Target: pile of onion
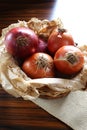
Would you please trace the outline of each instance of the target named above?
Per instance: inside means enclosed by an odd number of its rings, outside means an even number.
[[[51,77],[55,77],[55,71],[56,69],[58,73],[59,72],[63,74],[68,74],[70,75],[79,72],[82,68],[84,64],[84,58],[83,54],[80,49],[75,46],[74,40],[71,34],[65,29],[59,29],[57,28],[54,30],[53,31],[49,37],[47,42],[39,37],[40,36],[36,35],[34,31],[28,28],[24,27],[16,27],[12,29],[6,34],[4,42],[7,50],[10,54],[21,61],[21,60],[23,61],[22,66],[23,71],[29,76],[32,78],[36,78]]]

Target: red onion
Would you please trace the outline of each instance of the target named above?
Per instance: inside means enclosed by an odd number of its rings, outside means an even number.
[[[19,58],[23,58],[22,59],[27,57],[31,55],[36,52],[38,45],[38,37],[31,29],[24,27],[16,27],[12,29],[6,34],[4,43],[5,43],[6,48],[9,53],[14,56]]]
[[[38,46],[37,51],[38,52],[47,52],[47,44],[44,40],[39,38]]]

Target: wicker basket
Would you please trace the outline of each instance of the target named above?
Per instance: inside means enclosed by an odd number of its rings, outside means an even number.
[[[10,25],[6,28],[2,30],[2,35],[0,39],[0,84],[2,85],[3,89],[7,91],[10,94],[16,97],[21,97],[26,100],[32,100],[37,98],[40,97],[49,99],[50,98],[52,99],[61,97],[65,96],[71,92],[72,91],[81,90],[86,89],[87,75],[87,66],[86,68],[87,60],[87,46],[84,45],[79,48],[83,51],[85,59],[85,63],[83,68],[81,72],[78,75],[71,79],[53,78],[48,78],[32,79],[28,77],[27,76],[21,69],[18,65],[14,58],[6,51],[4,44],[4,39],[7,32],[11,29],[15,27],[27,27],[32,29],[38,35],[43,37],[47,39],[52,31],[55,27],[63,27],[63,25],[60,19],[59,18],[55,20],[50,21],[45,19],[46,20],[40,20],[36,18],[33,18],[28,21],[29,22],[23,21],[19,21],[16,23]]]

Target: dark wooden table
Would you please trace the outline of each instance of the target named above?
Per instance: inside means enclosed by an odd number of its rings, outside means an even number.
[[[19,98],[17,99],[8,94],[0,87],[0,130],[37,130],[35,129],[40,130],[44,129],[47,130],[70,130],[72,129],[59,120],[52,116],[41,108],[30,101],[24,101],[23,99]],[[4,28],[8,26],[10,24],[18,21],[19,20],[24,20],[28,21],[31,17],[37,17],[40,19],[45,19],[43,18],[49,19],[53,18],[56,12],[55,13],[55,8],[58,3],[58,0],[37,0],[39,1],[31,0],[33,1],[25,0],[16,0],[12,1],[6,0],[1,0],[0,3],[0,34],[3,27]]]

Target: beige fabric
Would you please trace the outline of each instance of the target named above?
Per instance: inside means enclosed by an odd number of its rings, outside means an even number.
[[[87,130],[87,92],[77,91],[76,92],[72,92],[68,95],[65,97],[57,99],[50,100],[42,99],[39,98],[33,101],[35,103],[42,108],[57,118],[61,120],[65,123],[71,127],[75,130]]]

